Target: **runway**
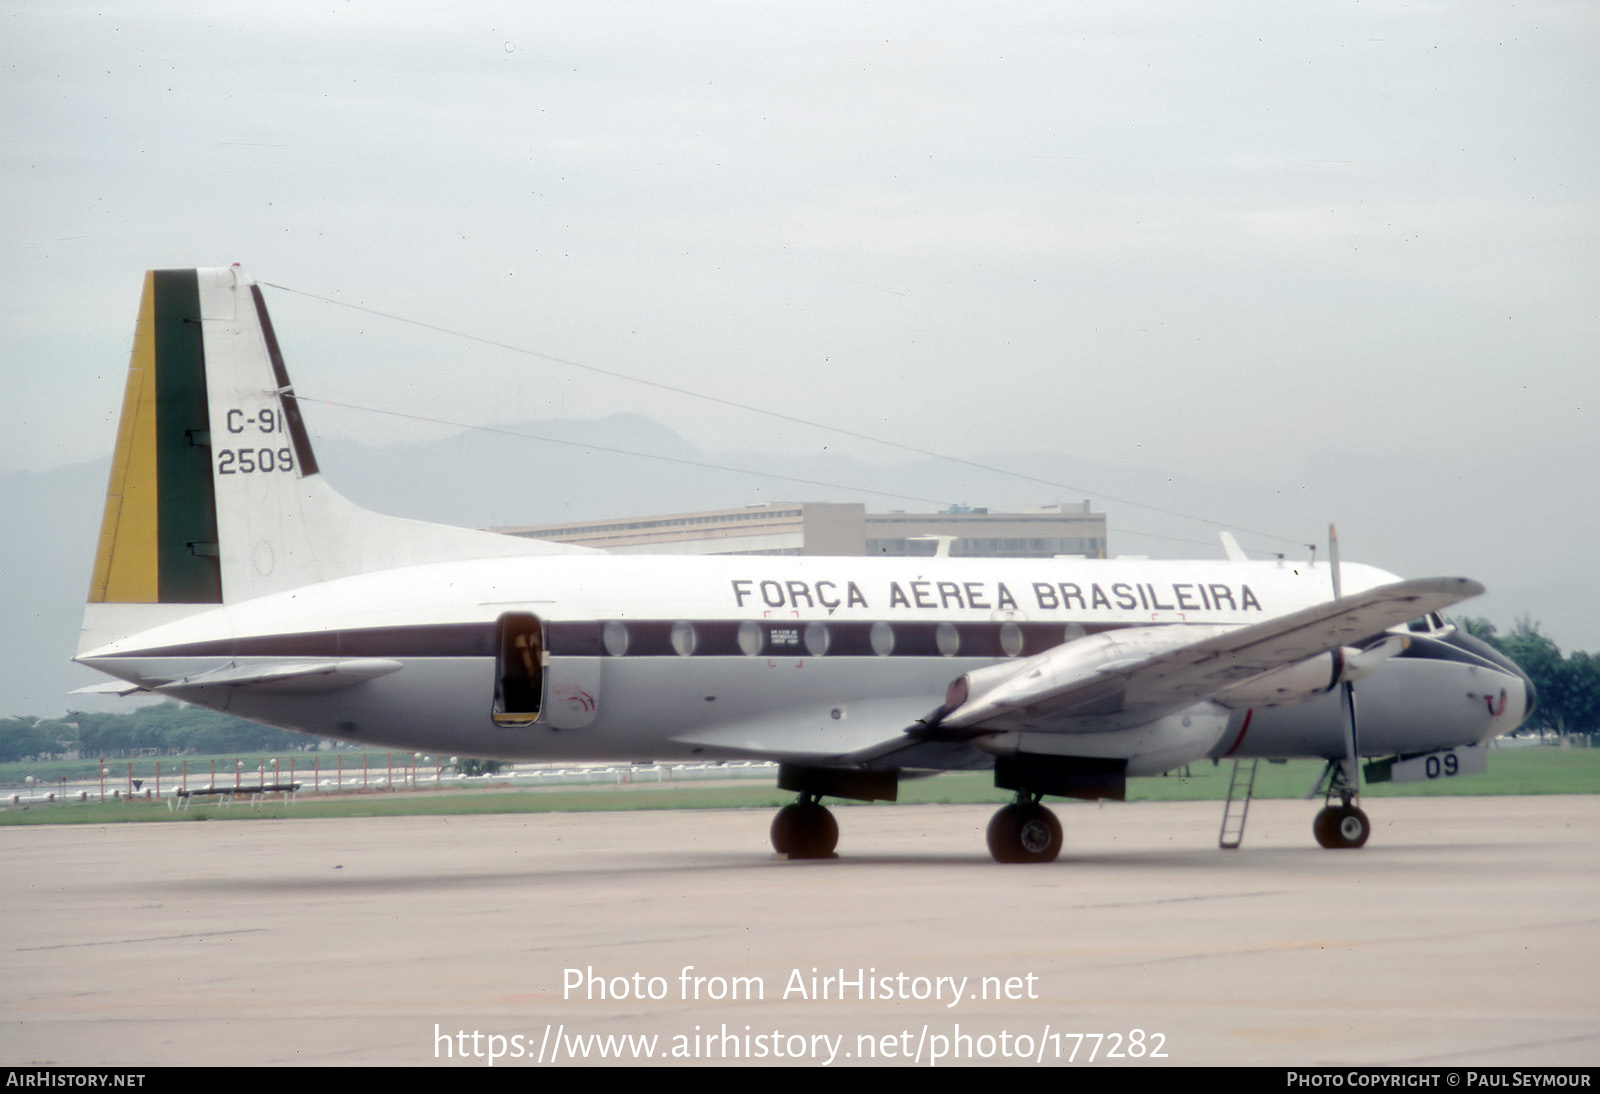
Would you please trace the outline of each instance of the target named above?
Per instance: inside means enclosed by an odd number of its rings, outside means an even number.
[[[0,829],[5,883],[0,1055],[8,1064],[433,1064],[517,1066],[570,1063],[1011,1064],[1109,1064],[1600,1065],[1600,798],[1593,797],[1374,799],[1372,843],[1359,852],[1321,850],[1311,841],[1311,802],[1256,801],[1242,851],[1217,850],[1218,803],[1059,805],[1068,849],[1050,866],[997,866],[982,841],[988,806],[840,806],[840,858],[792,863],[770,854],[765,810],[178,823]]]

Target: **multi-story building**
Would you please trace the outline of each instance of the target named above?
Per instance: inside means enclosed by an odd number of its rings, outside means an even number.
[[[946,552],[953,557],[1051,557],[1059,555],[1106,557],[1107,540],[1105,515],[1091,511],[1088,501],[1075,505],[1059,503],[1021,512],[1003,513],[957,505],[938,513],[868,513],[862,503],[769,503],[739,508],[588,522],[493,529],[502,533],[600,548],[619,553],[658,554],[742,554],[928,556]]]

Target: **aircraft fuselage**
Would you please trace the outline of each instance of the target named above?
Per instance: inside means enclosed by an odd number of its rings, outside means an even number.
[[[1033,654],[1081,636],[1134,627],[1218,628],[1246,625],[1326,599],[1327,569],[1278,562],[559,556],[431,564],[345,578],[203,611],[83,654],[84,662],[190,702],[317,735],[430,751],[529,760],[629,760],[749,756],[840,757],[890,737],[931,712],[930,700],[965,672]],[[1360,685],[1363,752],[1411,752],[1488,739],[1522,715],[1521,680],[1503,667],[1429,657],[1400,657]],[[1327,696],[1271,709],[1204,707],[1208,728],[1184,736],[1182,757],[1158,751],[1145,766],[1186,763],[1205,756],[1337,756],[1342,748],[1337,702]],[[513,724],[495,718],[499,620],[533,616],[543,652],[535,716]],[[231,667],[326,660],[395,662],[403,668],[333,691],[294,681],[245,687],[205,677]],[[1352,591],[1393,579],[1380,570],[1348,564],[1344,580]],[[992,753],[1017,747],[1002,734],[982,746]]]

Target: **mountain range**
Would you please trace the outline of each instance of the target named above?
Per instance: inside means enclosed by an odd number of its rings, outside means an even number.
[[[1526,614],[1566,649],[1600,649],[1600,597],[1590,556],[1598,528],[1591,500],[1575,488],[1589,462],[1574,453],[1570,476],[1557,467],[1540,483],[1521,481],[1466,445],[1423,444],[1404,462],[1329,452],[1298,464],[1262,468],[1252,481],[1210,481],[1041,450],[976,455],[965,462],[898,454],[880,461],[824,450],[799,455],[699,447],[659,421],[634,415],[614,415],[596,420],[553,420],[457,433],[436,441],[371,447],[330,437],[316,441],[321,468],[336,489],[370,509],[442,523],[489,527],[644,515],[776,501],[862,501],[870,511],[933,511],[955,503],[1004,510],[1087,500],[1108,518],[1111,553],[1163,557],[1222,557],[1215,521],[1230,527],[1252,555],[1304,560],[1312,542],[1323,552],[1329,519],[1339,524],[1342,555],[1408,576],[1465,575],[1487,583],[1490,594],[1461,608],[1506,628]],[[66,694],[101,677],[71,663],[104,497],[108,459],[42,471],[0,473],[0,502],[13,530],[0,545],[0,715],[58,715],[70,708],[105,709],[114,701]]]

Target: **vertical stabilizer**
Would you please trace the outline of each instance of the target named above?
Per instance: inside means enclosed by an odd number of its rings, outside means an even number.
[[[414,564],[493,556],[583,552],[587,550],[385,516],[358,507],[332,490],[321,476],[260,287],[236,267],[153,271],[146,275],[86,615],[82,648],[223,603],[233,603],[335,578]]]
[[[207,440],[209,413],[201,335],[197,286],[192,271],[151,271],[145,280],[89,597],[92,603],[220,603],[222,590],[217,554],[217,523]]]

